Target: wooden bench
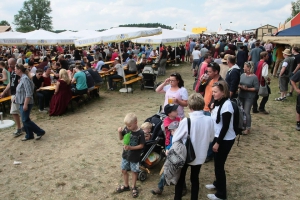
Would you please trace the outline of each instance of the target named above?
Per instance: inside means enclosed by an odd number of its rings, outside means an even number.
[[[5,113],[6,109],[5,108],[5,104],[6,102],[10,102],[11,100],[11,96],[7,96],[9,97],[5,97],[0,99],[0,103],[2,107],[3,113]]]
[[[175,64],[175,60],[168,60],[166,61],[167,65],[171,64]]]
[[[126,82],[132,79],[133,78],[137,78],[135,77],[139,74],[137,73],[133,74],[129,74],[125,75],[125,81],[126,79],[125,83]],[[123,79],[114,79],[112,80],[115,85],[116,83],[116,87],[118,83],[122,83],[123,81]]]
[[[141,79],[142,81],[142,77],[140,76],[137,77],[132,79],[131,79],[125,82],[123,82],[124,85],[129,86],[136,82],[140,81]],[[131,89],[132,94],[133,93],[133,89]],[[127,92],[128,94],[128,91]]]

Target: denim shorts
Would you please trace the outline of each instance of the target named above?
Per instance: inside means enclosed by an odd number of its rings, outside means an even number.
[[[127,160],[123,158],[122,157],[121,168],[123,170],[135,172],[139,172],[140,171],[139,166],[139,162],[136,163],[130,162]]]

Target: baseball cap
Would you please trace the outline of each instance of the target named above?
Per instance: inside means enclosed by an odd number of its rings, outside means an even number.
[[[178,121],[174,121],[170,123],[168,127],[169,130],[173,130],[178,128],[179,124],[179,122]]]
[[[177,110],[178,106],[177,104],[168,104],[164,107],[164,111],[166,115],[170,114],[171,112]]]

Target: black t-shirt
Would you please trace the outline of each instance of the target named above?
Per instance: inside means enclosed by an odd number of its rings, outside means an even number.
[[[98,72],[94,71],[93,69],[89,68],[87,71],[89,72],[93,79],[95,83],[99,83],[104,81],[102,79]]]
[[[293,65],[292,71],[294,71],[296,68],[299,63],[300,65],[300,54],[298,54],[294,56],[295,59]]]
[[[99,53],[102,53],[102,55],[103,61],[106,56],[106,54],[104,51]]]
[[[69,66],[68,65],[68,61],[64,60],[61,60],[59,61],[61,65],[61,68],[68,70]]]
[[[122,55],[123,62],[126,62],[126,60],[129,56],[130,55],[126,52],[125,51]]]
[[[39,80],[36,76],[37,75],[33,76],[32,80],[35,86],[35,90],[39,89],[44,81],[44,78],[41,76]]]
[[[165,50],[162,51],[162,55],[161,59],[167,59],[167,51]]]
[[[85,70],[83,71],[86,75],[86,80],[88,88],[90,88],[94,86],[95,85],[94,82],[92,75],[88,72],[90,71]]]
[[[16,88],[18,84],[20,77],[14,72],[12,72],[10,78],[10,85],[11,95],[15,95],[16,93]]]
[[[292,81],[296,83],[299,82],[300,82],[300,70],[298,70],[291,78]],[[300,89],[300,85],[298,85],[299,90]]]
[[[123,150],[122,158],[123,158],[130,162],[136,163],[140,161],[140,156],[142,152],[143,149],[138,149],[140,150]],[[144,133],[141,129],[139,131],[135,132],[131,132],[130,141],[129,147],[130,146],[137,146],[141,144],[145,144],[145,140]],[[127,129],[126,127],[122,132],[123,137],[126,133],[130,132]]]

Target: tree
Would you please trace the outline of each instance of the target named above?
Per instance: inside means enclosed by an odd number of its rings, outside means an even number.
[[[6,20],[2,20],[1,22],[0,20],[0,26],[10,26],[10,25]]]
[[[16,31],[23,32],[28,32],[30,31],[42,29],[50,31],[52,30],[52,17],[48,14],[50,14],[52,10],[50,6],[50,0],[28,0],[23,3],[23,7],[20,11],[19,10],[17,15],[14,15],[14,23],[16,26]]]
[[[291,2],[291,10],[292,12],[290,17],[288,18],[287,18],[286,22],[290,21],[291,19],[297,15],[300,11],[300,0],[298,0],[294,2]]]

